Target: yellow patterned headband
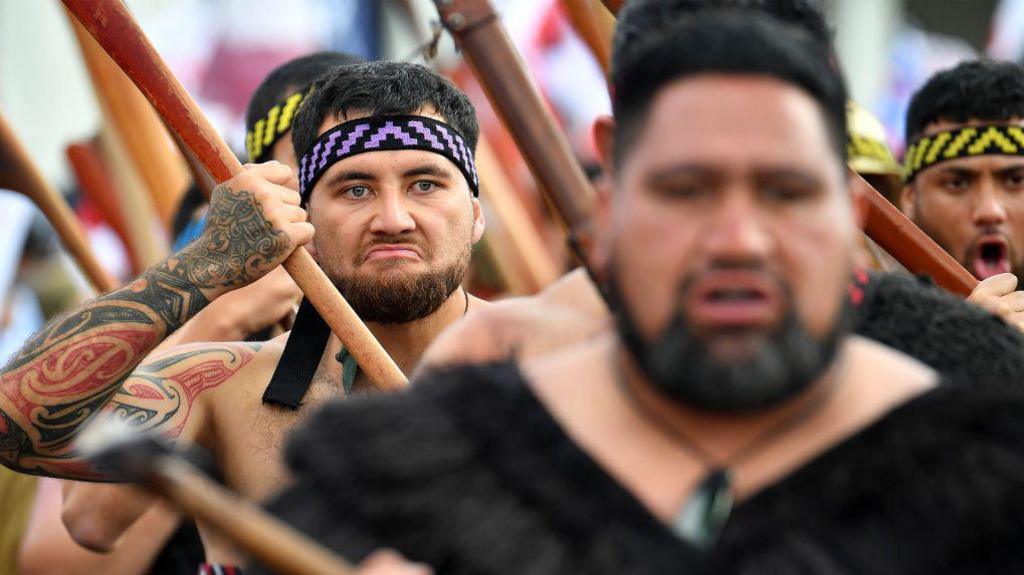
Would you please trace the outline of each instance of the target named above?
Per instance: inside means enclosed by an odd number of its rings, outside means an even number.
[[[294,93],[270,109],[265,117],[256,122],[246,135],[246,145],[249,161],[256,163],[266,161],[265,155],[269,154],[275,142],[291,128],[293,118],[304,99],[313,90],[309,90]]]
[[[1017,126],[993,125],[982,125],[962,128],[930,135],[918,139],[907,149],[904,160],[904,181],[909,182],[921,171],[939,163],[956,159],[984,155],[1024,155],[1024,128]]]

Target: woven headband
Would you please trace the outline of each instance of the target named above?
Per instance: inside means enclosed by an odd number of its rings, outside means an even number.
[[[268,155],[274,144],[279,138],[290,130],[294,116],[304,99],[312,90],[308,89],[292,94],[271,108],[265,117],[257,121],[251,130],[246,133],[246,148],[250,162],[257,163],[267,160],[264,156]]]
[[[303,203],[307,202],[316,183],[334,163],[348,157],[372,151],[403,150],[413,149],[435,152],[447,158],[456,165],[465,177],[474,195],[479,194],[479,184],[472,151],[460,133],[451,126],[428,117],[409,115],[405,116],[376,116],[349,121],[336,126],[321,135],[300,160],[299,183]]]
[[[1024,128],[1017,126],[993,125],[983,125],[963,128],[939,133],[920,138],[907,149],[904,160],[904,179],[907,183],[923,170],[939,163],[956,159],[984,155],[1017,155],[1024,156]]]

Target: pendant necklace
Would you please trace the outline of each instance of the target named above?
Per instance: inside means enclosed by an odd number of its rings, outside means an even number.
[[[709,549],[716,544],[731,515],[735,501],[733,486],[733,470],[761,448],[771,443],[806,420],[825,404],[834,388],[836,365],[828,377],[814,392],[815,396],[807,399],[805,405],[777,422],[728,457],[720,458],[715,456],[657,412],[646,405],[637,397],[627,382],[622,359],[617,359],[616,385],[635,412],[654,426],[662,435],[698,460],[705,471],[703,478],[679,508],[671,521],[670,528],[676,536],[703,550]]]

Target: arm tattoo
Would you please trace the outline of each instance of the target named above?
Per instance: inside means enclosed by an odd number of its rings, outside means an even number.
[[[91,301],[48,324],[15,354],[0,373],[0,463],[19,472],[88,478],[87,466],[74,459],[69,445],[81,427],[115,395],[121,383],[155,346],[209,303],[207,293],[248,283],[276,266],[291,247],[286,234],[273,228],[252,193],[223,185],[217,188],[206,231],[198,240],[121,289]],[[130,420],[151,419],[160,415],[133,410]],[[182,384],[181,392],[195,388]]]

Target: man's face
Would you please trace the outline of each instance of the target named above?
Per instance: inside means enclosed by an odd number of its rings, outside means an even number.
[[[478,200],[473,197],[466,179],[452,162],[439,154],[417,150],[400,150],[363,153],[337,162],[322,176],[311,193],[308,210],[316,232],[313,242],[315,254],[321,266],[365,322],[404,323],[425,317],[435,311],[459,285],[468,267],[472,246],[482,235],[484,223]],[[321,127],[321,134],[341,122],[329,117]],[[416,113],[444,121],[438,114],[421,111]],[[351,113],[344,121],[361,117]]]
[[[1024,272],[1024,158],[1006,156],[984,155],[942,162],[919,172],[913,181],[904,187],[901,196],[901,209],[927,234],[978,278],[983,279],[1000,273],[1013,272],[1020,278]],[[928,125],[924,136],[980,123],[957,124],[941,121]],[[1016,120],[1007,124],[1024,126],[1024,120]]]
[[[833,150],[819,105],[798,88],[773,79],[750,76],[704,75],[677,81],[659,91],[619,170],[609,225],[609,278],[615,296],[627,312],[635,338],[650,346],[670,344],[678,352],[696,341],[702,353],[679,371],[697,371],[696,361],[719,367],[757,360],[776,365],[808,358],[807,377],[816,376],[831,357],[825,341],[834,345],[842,317],[856,229],[843,168]],[[737,398],[736,409],[763,406],[771,393],[759,398],[752,388],[749,398]],[[821,351],[810,353],[804,347],[821,343]],[[772,345],[794,348],[774,354]],[[743,379],[737,388],[753,383]]]

